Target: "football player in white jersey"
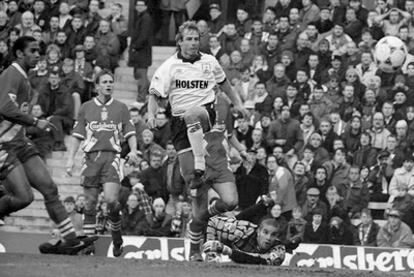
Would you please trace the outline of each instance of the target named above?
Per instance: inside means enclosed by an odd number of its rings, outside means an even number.
[[[155,116],[157,112],[159,99],[168,98],[172,112],[172,140],[177,151],[182,174],[186,182],[193,191],[199,189],[203,183],[203,177],[206,168],[205,161],[205,146],[203,145],[204,133],[210,130],[215,121],[216,112],[214,107],[215,95],[213,88],[217,85],[225,92],[232,102],[235,109],[247,116],[248,112],[243,106],[239,97],[232,89],[223,70],[214,56],[199,52],[200,42],[200,35],[195,22],[185,22],[179,28],[176,38],[178,52],[164,62],[156,71],[152,79],[149,92],[148,113],[148,124],[150,128],[155,128]],[[200,260],[201,256],[198,248],[204,237],[204,231],[197,222],[203,213],[202,202],[198,194],[193,200],[193,220],[189,230],[189,236],[192,243],[190,256],[190,260]],[[237,205],[237,201],[231,201],[231,204],[226,206],[226,210],[232,210]],[[218,202],[222,205],[227,204],[223,201]],[[216,210],[213,206],[211,210]]]

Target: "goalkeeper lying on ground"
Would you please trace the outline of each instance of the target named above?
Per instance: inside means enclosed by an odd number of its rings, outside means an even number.
[[[219,260],[221,255],[228,255],[232,261],[239,263],[250,264],[281,265],[285,257],[286,252],[290,253],[299,246],[301,239],[297,237],[287,242],[283,242],[279,239],[282,228],[276,220],[272,218],[265,218],[257,225],[249,221],[245,220],[247,214],[257,216],[258,211],[266,211],[268,206],[267,201],[262,201],[249,209],[232,218],[221,216],[216,216],[210,219],[207,228],[207,237],[206,242],[203,246],[203,250],[206,255],[206,260],[211,262]]]

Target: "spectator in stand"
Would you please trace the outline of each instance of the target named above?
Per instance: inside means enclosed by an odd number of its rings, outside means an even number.
[[[46,30],[48,27],[48,17],[46,7],[44,0],[35,0],[33,6],[34,20],[36,25],[38,25],[42,30]]]
[[[174,33],[177,33],[179,27],[186,21],[188,17],[186,9],[186,0],[161,0],[160,3],[160,8],[162,13],[161,16],[162,20],[161,33],[162,38],[161,38],[163,45],[169,45],[169,32],[171,17],[174,17],[175,27]]]
[[[222,46],[224,51],[228,54],[229,54],[233,51],[239,49],[241,42],[242,37],[237,33],[236,27],[234,23],[228,23],[223,29],[223,31],[220,36],[220,42]]]
[[[209,11],[210,19],[208,23],[209,32],[214,35],[219,36],[221,33],[226,23],[224,18],[223,18],[221,10],[219,5],[215,3],[214,3],[209,6]]]
[[[66,31],[67,37],[66,42],[72,50],[78,45],[83,43],[86,35],[86,28],[84,27],[83,20],[82,16],[79,14],[75,14],[72,19],[71,22]],[[71,53],[70,57],[74,59],[74,53]]]
[[[269,175],[266,168],[258,163],[256,157],[257,153],[256,149],[248,149],[246,158],[238,168],[235,173],[236,180],[236,184],[239,197],[239,206],[241,210],[253,205],[260,195],[266,194],[269,187]]]
[[[56,42],[57,33],[59,29],[59,17],[57,16],[51,16],[48,23],[49,27],[48,29],[43,31],[42,33],[43,37],[43,41],[48,45]]]
[[[85,54],[85,48],[81,43],[74,48],[75,57],[74,64],[74,71],[81,76],[84,82],[85,89],[81,95],[82,96],[81,101],[82,103],[87,101],[91,99],[94,95],[93,89],[93,85],[94,71],[93,66],[90,62],[86,61]],[[75,117],[76,119],[76,114]]]
[[[111,14],[106,18],[110,23],[111,21],[111,29],[116,35],[121,36],[127,31],[127,21],[126,17],[122,14],[123,10],[123,8],[122,4],[118,3],[112,3],[110,7],[111,11]]]
[[[135,107],[132,107],[129,111],[131,120],[135,127],[137,139],[138,147],[139,149],[142,144],[143,146],[142,133],[143,131],[148,128],[147,124],[145,122],[139,109]]]
[[[259,113],[260,114],[269,113],[272,111],[273,107],[273,99],[272,95],[269,94],[264,83],[258,81],[255,85],[255,91],[253,100],[255,104],[255,111]]]
[[[353,245],[353,233],[350,229],[350,228],[341,218],[337,217],[332,217],[330,220],[328,232],[328,237],[327,242],[328,244],[341,245]]]
[[[141,192],[140,194],[132,193],[129,195],[126,208],[122,211],[121,224],[122,235],[139,235],[141,230],[139,230],[140,222],[148,220],[151,224],[152,216],[152,211],[148,196],[145,192]]]
[[[321,209],[323,213],[324,218],[328,217],[327,216],[327,212],[328,212],[327,206],[320,198],[320,192],[318,188],[316,187],[308,187],[306,193],[306,198],[302,205],[301,203],[302,212],[304,217],[307,221],[311,220],[311,218],[312,214],[315,209]]]
[[[334,154],[332,160],[325,162],[323,165],[327,171],[328,180],[330,180],[331,184],[332,185],[338,188],[340,187],[340,184],[345,183],[348,177],[350,166],[346,161],[346,153],[345,149],[341,148],[337,149],[332,153]]]
[[[304,234],[307,221],[303,218],[302,211],[300,207],[295,207],[292,211],[292,219],[288,222],[287,229],[287,233],[286,238],[287,240],[291,240],[298,237],[299,238],[303,241]]]
[[[59,6],[59,28],[62,30],[66,30],[69,28],[72,18],[72,17],[70,14],[70,9],[68,3],[64,2],[61,2]]]
[[[66,147],[64,143],[65,131],[70,134],[74,121],[74,104],[72,96],[70,91],[60,84],[60,80],[59,73],[55,71],[49,72],[49,83],[44,92],[44,96],[49,96],[48,101],[47,99],[43,102],[45,107],[49,104],[49,108],[47,110],[48,120],[57,127],[51,129],[54,141],[53,151],[67,151]]]
[[[164,150],[166,146],[171,137],[171,125],[169,119],[166,114],[165,112],[160,110],[157,114],[155,119],[157,128],[153,131],[154,137],[154,142],[161,146]]]
[[[129,48],[129,58],[128,65],[134,67],[134,77],[138,83],[138,89],[137,101],[141,103],[145,102],[149,86],[148,73],[148,68],[152,62],[152,57],[153,23],[150,15],[147,11],[147,1],[136,1],[135,9],[136,13],[134,27],[135,32],[131,36],[131,42]],[[166,40],[166,37],[162,38]]]
[[[197,23],[197,27],[199,31],[200,37],[200,51],[204,53],[207,53],[209,49],[209,44],[210,34],[208,31],[208,25],[206,21],[204,20],[199,20]]]
[[[380,247],[410,248],[412,248],[414,244],[413,235],[411,230],[408,225],[401,221],[401,213],[395,209],[391,209],[388,214],[388,218],[386,224],[380,228],[377,237],[377,245]]]
[[[319,7],[310,0],[302,0],[303,9],[302,9],[300,14],[301,20],[301,29],[306,29],[307,25],[312,22],[318,20],[320,16],[320,11]]]
[[[414,196],[414,177],[413,179],[414,171],[414,158],[411,153],[407,153],[404,159],[403,166],[395,170],[393,176],[389,185],[388,192],[390,196],[388,202],[392,203],[395,197],[399,196],[398,188],[402,187],[406,189],[410,195]]]
[[[162,158],[161,153],[154,152],[150,154],[149,164],[150,162],[150,167],[143,171],[142,170],[141,180],[144,187],[145,192],[153,199],[158,198],[167,199],[168,195],[167,192],[167,188],[165,183],[166,177],[162,168]]]
[[[30,71],[29,72],[29,80],[34,93],[40,94],[43,92],[39,90],[48,83],[48,75],[49,73],[46,58],[45,56],[40,56],[39,60],[35,69]]]
[[[61,29],[57,32],[57,33],[55,45],[59,47],[60,55],[60,59],[62,60],[66,58],[70,58],[72,54],[72,48],[69,47],[71,46],[67,44],[67,36],[65,31]]]
[[[165,201],[161,198],[156,198],[153,202],[153,210],[151,222],[149,223],[146,221],[141,221],[140,226],[139,227],[140,231],[139,235],[152,236],[172,236],[171,228],[172,216],[165,213]]]
[[[371,213],[369,209],[363,209],[361,212],[361,223],[356,226],[356,232],[354,232],[354,245],[369,246],[377,246],[377,235],[379,231],[380,228],[377,223],[375,223],[372,219]]]
[[[168,194],[169,194],[166,209],[166,213],[172,215],[170,216],[175,216],[177,211],[177,206],[180,201],[180,199],[185,197],[187,193],[184,180],[180,173],[180,169],[176,151],[171,141],[168,141],[166,145],[166,151],[167,159],[163,163],[162,168],[163,172],[163,176],[165,176],[165,183]]]
[[[360,178],[360,168],[357,166],[351,166],[349,173],[348,181],[345,185],[344,190],[339,194],[343,197],[345,206],[348,213],[349,218],[356,218],[360,217],[361,211],[365,208],[367,208],[370,197],[368,188],[366,183],[362,182]]]
[[[277,158],[273,155],[269,155],[267,158],[267,166],[269,177],[269,181],[268,192],[273,199],[276,203],[280,203],[282,207],[282,213],[289,218],[289,214],[297,204],[294,183],[292,175],[289,170],[278,163]]]
[[[97,67],[104,68],[109,66],[109,63],[107,62],[103,64],[100,63],[96,61],[97,59],[97,51],[96,46],[95,39],[93,35],[87,35],[83,44],[85,48],[85,60],[91,63],[95,68]]]
[[[34,30],[40,30],[41,32],[41,28],[37,25],[35,24],[34,20],[34,16],[32,12],[28,11],[27,11],[23,13],[21,17],[21,23],[16,25],[16,28],[20,31],[19,36],[32,36]]]
[[[84,194],[80,194],[76,197],[75,208],[75,209],[78,213],[83,214],[84,212],[86,200],[86,198]]]
[[[40,129],[35,127],[25,127],[27,137],[33,142],[40,154],[39,154],[42,159],[45,160],[47,156],[51,153],[54,145],[54,141],[51,133],[45,130]],[[35,104],[32,108],[31,114],[35,117],[39,119],[45,119],[45,116],[41,106],[39,104]]]
[[[8,26],[10,26],[12,28],[19,24],[21,21],[21,13],[18,9],[17,0],[12,0],[8,2],[8,7],[7,11],[8,19]]]
[[[392,8],[387,12],[381,15],[379,15],[374,19],[376,23],[382,25],[382,29],[385,35],[388,36],[398,36],[399,28],[402,26],[407,24],[411,18],[411,14],[409,12],[403,11],[397,8]]]
[[[402,221],[409,225],[410,229],[412,229],[414,225],[413,223],[414,205],[414,198],[412,195],[408,194],[408,192],[407,188],[403,187],[398,187],[398,193],[395,197],[391,204],[391,209],[395,209],[399,211],[400,212]],[[388,211],[386,209],[385,214],[386,215]]]
[[[140,150],[143,154],[143,158],[148,161],[149,161],[150,157],[151,154],[155,152],[159,153],[163,158],[165,150],[159,145],[154,142],[154,136],[153,132],[148,129],[144,129],[141,134],[142,138],[142,144],[138,146],[138,150]]]
[[[304,232],[303,241],[305,243],[323,244],[327,243],[328,231],[328,227],[324,221],[324,214],[323,210],[319,209],[314,209],[312,214],[311,215],[311,220],[306,223]]]
[[[83,223],[82,214],[78,213],[75,208],[75,198],[72,196],[68,196],[63,200],[63,204],[68,215],[73,224],[74,229],[77,236],[82,236],[83,234]]]
[[[249,18],[249,11],[246,6],[242,5],[238,5],[240,6],[237,9],[236,19],[236,23],[235,25],[237,32],[240,37],[243,37],[244,35],[252,30],[252,19]]]
[[[89,3],[89,11],[86,16],[85,21],[85,25],[87,29],[87,34],[90,35],[94,36],[97,32],[102,18],[101,17],[98,13],[99,7],[99,1],[97,0],[91,0]]]
[[[207,52],[206,53],[210,54],[216,57],[217,60],[220,60],[220,57],[225,53],[220,43],[219,38],[215,35],[211,35],[209,38],[209,48]]]
[[[95,36],[96,40],[96,45],[98,57],[102,58],[109,59],[109,69],[113,72],[118,65],[119,54],[120,44],[118,38],[110,29],[110,22],[102,19],[99,24],[99,28]],[[91,2],[96,1],[92,0]]]
[[[376,160],[376,156],[377,158],[378,151],[370,145],[371,138],[370,134],[366,132],[363,132],[360,137],[359,145],[358,149],[353,151],[352,150],[349,152],[353,152],[353,164],[358,166],[361,167],[365,165],[366,166],[371,167],[375,165],[377,161]]]
[[[173,217],[171,224],[171,228],[172,236],[183,238],[186,237],[188,225],[192,218],[192,211],[191,200],[187,199],[182,201],[177,206],[177,211],[175,215]]]
[[[80,74],[74,71],[74,61],[68,58],[63,60],[62,67],[62,72],[60,85],[70,93],[72,97],[73,101],[73,106],[72,117],[76,119],[81,105],[81,100],[85,90],[85,85],[83,79]]]
[[[277,145],[283,147],[283,150],[290,160],[294,155],[298,155],[303,146],[303,136],[301,131],[299,122],[296,120],[291,118],[290,115],[289,106],[285,105],[282,109],[281,117],[272,123],[269,128],[269,133],[267,139],[267,143],[271,148]]]

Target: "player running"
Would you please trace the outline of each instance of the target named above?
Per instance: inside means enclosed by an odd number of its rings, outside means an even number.
[[[127,157],[130,162],[137,162],[137,145],[134,126],[130,120],[128,109],[126,105],[112,98],[114,83],[114,76],[109,71],[103,70],[97,74],[95,83],[98,96],[82,105],[78,116],[78,120],[75,124],[72,136],[69,158],[67,165],[67,171],[71,176],[75,155],[82,140],[85,140],[83,147],[85,154],[84,162],[82,170],[84,193],[87,199],[84,214],[84,231],[86,235],[91,235],[95,232],[96,214],[96,206],[99,193],[103,188],[104,198],[107,204],[109,224],[112,236],[113,244],[113,254],[116,258],[122,254],[122,245],[120,208],[120,204],[118,200],[120,185],[120,165],[121,141],[122,137],[126,139],[131,150]]]
[[[219,176],[214,182],[210,181],[217,178],[211,176],[206,168],[204,134],[210,130],[215,121],[216,116],[214,107],[215,95],[213,88],[217,85],[225,92],[232,102],[235,109],[247,114],[237,94],[232,90],[223,70],[214,56],[199,52],[199,32],[195,22],[185,22],[179,28],[176,38],[178,52],[164,62],[156,71],[152,79],[149,92],[148,113],[148,124],[150,128],[155,128],[155,117],[158,107],[158,101],[163,98],[168,98],[172,111],[172,139],[178,155],[182,175],[191,189],[199,189],[204,182],[221,183],[221,189],[217,188],[222,198],[212,202],[208,210],[214,214],[233,209],[237,204],[237,192],[232,192],[235,188],[233,174],[229,174],[228,169],[226,152],[216,151],[210,152],[207,148],[207,157],[211,157],[213,170],[221,170],[220,173],[213,173]],[[189,235],[191,243],[191,260],[202,260],[199,251],[199,245],[203,242],[207,207],[206,194],[202,195],[198,193],[193,200],[193,219],[189,227]],[[211,134],[213,138],[208,141],[215,145],[222,144],[222,136],[218,136],[215,142],[215,134]],[[223,158],[227,161],[223,167],[222,161],[214,161]],[[234,184],[228,187],[229,182]],[[229,194],[227,188],[231,190]],[[229,195],[234,197],[225,197]]]
[[[19,125],[17,121],[8,115],[3,114],[3,119],[0,123],[0,140],[2,159],[1,177],[6,179],[2,184],[12,193],[3,197],[0,201],[3,205],[0,209],[0,214],[4,216],[11,212],[22,208],[32,201],[33,196],[30,185],[43,195],[47,212],[52,220],[56,223],[63,239],[52,244],[48,243],[40,245],[39,249],[42,253],[65,254],[75,254],[92,243],[97,237],[81,240],[77,238],[72,223],[59,199],[58,190],[37,150],[30,140],[25,136],[23,126]],[[13,47],[13,53],[18,59],[2,73],[0,77],[2,100],[6,97],[12,97],[19,106],[23,104],[30,105],[30,100],[35,101],[27,75],[28,70],[36,65],[39,58],[39,43],[32,37],[24,36],[17,39]],[[37,124],[45,130],[47,123],[40,119]],[[15,200],[19,198],[20,202]]]

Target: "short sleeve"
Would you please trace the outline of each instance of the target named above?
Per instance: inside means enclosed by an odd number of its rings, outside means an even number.
[[[170,87],[170,76],[168,68],[170,68],[165,64],[163,64],[157,69],[152,78],[149,90],[149,93],[157,96],[161,98],[167,98]]]
[[[84,140],[86,136],[86,132],[85,125],[86,127],[85,110],[86,110],[85,105],[82,105],[79,111],[78,117],[76,122],[75,122],[72,135],[77,138],[83,140]]]
[[[216,82],[219,84],[223,83],[226,79],[226,77],[225,73],[223,69],[217,60],[214,57],[213,62],[213,72]]]

